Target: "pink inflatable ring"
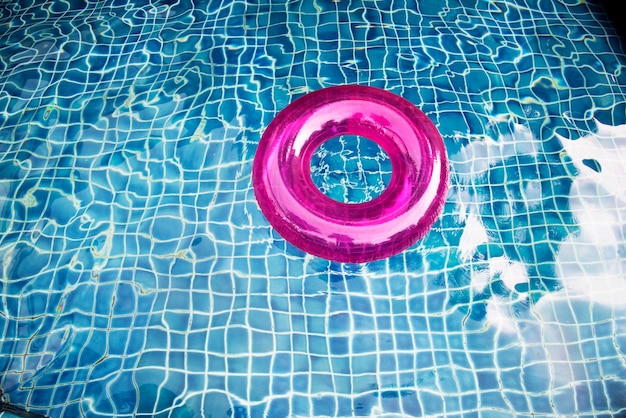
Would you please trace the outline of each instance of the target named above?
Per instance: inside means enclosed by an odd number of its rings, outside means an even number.
[[[402,251],[414,244],[428,231],[442,210],[447,191],[448,175],[448,163],[442,138],[429,118],[407,100],[386,91],[371,87],[344,85],[324,89],[307,94],[291,103],[272,120],[260,140],[253,164],[252,180],[255,194],[261,210],[270,223],[283,238],[295,246],[313,255],[340,262],[360,263],[386,258]],[[379,196],[367,202],[358,204],[338,202],[324,195],[315,185],[311,177],[310,166],[313,155],[321,143],[341,135],[358,135],[374,141],[385,150],[390,159],[392,173],[389,185]]]

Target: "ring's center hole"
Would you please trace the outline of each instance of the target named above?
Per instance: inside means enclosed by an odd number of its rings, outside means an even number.
[[[339,202],[356,204],[370,201],[382,194],[390,182],[392,170],[391,163],[388,155],[377,143],[362,136],[350,135],[342,135],[328,140],[319,146],[315,152],[311,161],[311,176],[314,183],[323,194]]]

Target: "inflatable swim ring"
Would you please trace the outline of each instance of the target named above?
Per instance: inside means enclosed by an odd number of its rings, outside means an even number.
[[[273,119],[263,134],[254,157],[252,179],[255,195],[264,216],[284,239],[307,253],[333,261],[359,263],[383,259],[401,252],[417,242],[430,228],[441,212],[447,194],[448,166],[443,140],[431,120],[411,103],[397,95],[377,88],[352,85],[342,85],[314,91],[292,102]],[[315,151],[323,142],[342,135],[357,135],[374,141],[389,155],[392,169],[391,179],[386,189],[377,197],[365,203],[343,203],[324,195],[315,185],[311,176],[310,164]]]

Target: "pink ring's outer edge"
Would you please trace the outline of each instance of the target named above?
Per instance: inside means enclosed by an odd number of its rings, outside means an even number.
[[[425,235],[442,211],[447,194],[449,170],[444,143],[434,123],[412,103],[397,95],[375,87],[352,85],[342,85],[322,89],[306,94],[285,107],[268,125],[259,143],[253,163],[252,180],[255,196],[264,216],[283,238],[303,251],[332,261],[360,263],[383,259],[404,251]],[[362,135],[384,147],[392,162],[392,179],[388,187],[380,196],[366,203],[354,204],[338,202],[326,196],[314,186],[308,170],[312,154],[320,143],[343,134]]]

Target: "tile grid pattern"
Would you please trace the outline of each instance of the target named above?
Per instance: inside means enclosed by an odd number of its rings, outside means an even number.
[[[558,257],[569,240],[581,232],[576,202],[584,209],[592,199],[623,228],[624,203],[600,188],[583,188],[574,196],[579,170],[556,135],[573,140],[596,131],[595,121],[611,127],[625,124],[624,51],[599,11],[578,2],[395,1],[180,2],[13,2],[0,8],[0,253],[4,262],[0,284],[0,385],[10,402],[54,416],[323,416],[480,416],[494,414],[528,416],[620,414],[624,412],[626,309],[587,299],[567,286]],[[261,132],[278,111],[305,92],[340,83],[366,84],[388,89],[416,103],[439,127],[452,157],[452,188],[444,213],[428,236],[402,255],[367,265],[343,265],[309,257],[285,243],[268,225],[256,205],[250,182],[251,161]],[[608,261],[611,254],[589,252],[588,242],[573,247],[573,264],[581,269]],[[344,167],[370,161],[373,154],[336,155],[331,159]],[[473,247],[463,244],[473,218],[487,238]],[[379,170],[366,175],[370,184],[380,184]],[[332,189],[334,178],[322,175],[321,183]],[[616,242],[623,247],[626,240],[616,232]]]

